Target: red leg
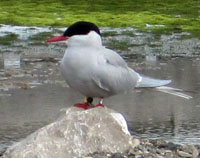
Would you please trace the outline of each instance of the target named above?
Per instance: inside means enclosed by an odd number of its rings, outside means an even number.
[[[104,107],[104,105],[100,103],[98,103],[98,104],[93,107]]]
[[[89,108],[89,104],[87,103],[78,103],[74,105],[76,107],[85,109],[85,110]]]
[[[99,103],[93,107],[104,107],[103,102],[103,98],[101,98]]]

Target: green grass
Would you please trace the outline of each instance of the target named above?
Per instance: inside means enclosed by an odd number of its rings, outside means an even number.
[[[9,45],[13,42],[18,39],[18,35],[14,34],[15,33],[11,33],[5,36],[1,37],[0,38],[0,44],[3,45]]]
[[[84,20],[93,22],[100,26],[121,27],[132,27],[137,28],[142,31],[152,31],[158,33],[179,32],[184,31],[191,32],[193,36],[200,37],[200,28],[199,30],[200,22],[199,13],[200,7],[200,0],[109,0],[111,1],[105,0],[59,0],[0,0],[0,23],[4,24],[23,25],[27,25],[31,26],[35,25],[40,26],[68,26],[73,23],[80,20]],[[154,26],[150,27],[146,27],[146,24],[157,25],[164,25],[164,27],[160,27]]]
[[[103,37],[114,36],[118,35],[119,34],[115,31],[107,31],[102,33],[101,33]]]
[[[130,31],[126,30],[128,31],[124,31],[120,34],[130,36],[131,37],[135,36],[133,32],[131,31]]]
[[[31,45],[46,45],[46,42],[45,41],[49,38],[53,36],[53,32],[41,32],[39,33],[34,35],[30,37],[31,42],[32,40]]]
[[[36,41],[40,40],[38,41],[43,41],[47,39],[48,39],[48,38],[53,36],[53,32],[43,32],[36,34],[29,38],[32,40]]]
[[[113,40],[111,40],[105,45],[109,48],[110,48],[123,51],[127,51],[128,49],[131,45],[129,44],[125,41],[121,41],[112,39]]]

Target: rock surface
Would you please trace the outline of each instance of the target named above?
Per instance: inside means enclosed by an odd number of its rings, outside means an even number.
[[[127,128],[126,122],[124,118],[121,114],[114,111],[110,109],[100,107],[87,110],[83,110],[78,108],[72,107],[62,111],[62,114],[59,119],[52,123],[38,130],[32,134],[22,141],[15,144],[8,149],[3,156],[3,158],[57,158],[65,158],[86,157],[96,152],[103,153],[121,153],[135,147],[134,145],[139,145],[139,143],[133,141],[131,136]]]
[[[200,158],[200,145],[178,145],[163,139],[154,140],[142,139],[132,139],[127,127],[126,121],[122,115],[110,109],[100,107],[87,110],[83,110],[74,107],[63,110],[61,116],[54,122],[40,129],[32,134],[22,141],[15,144],[9,148],[5,153],[0,151],[0,157],[3,158],[180,158],[184,158],[188,157],[195,158]]]
[[[141,142],[141,143],[134,148],[126,151],[127,152],[121,153],[113,153],[115,154],[107,153],[99,153],[97,152],[92,154],[88,157],[86,158],[200,158],[200,153],[199,155],[200,149],[200,145],[182,145],[174,144],[163,139],[152,140],[144,139],[134,139]]]

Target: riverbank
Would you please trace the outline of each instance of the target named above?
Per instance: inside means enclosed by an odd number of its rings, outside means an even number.
[[[131,149],[127,151],[124,153],[117,153],[113,154],[109,153],[97,153],[99,152],[90,155],[86,158],[198,158],[200,155],[199,156],[200,150],[200,145],[180,145],[174,144],[163,139],[154,140],[142,139],[136,139],[137,142],[140,142],[140,144],[133,149]]]
[[[141,57],[144,58],[147,56],[149,56],[153,58],[158,57],[199,57],[200,47],[200,39],[196,38],[191,38],[192,34],[188,32],[174,33],[166,35],[166,34],[159,35],[151,32],[142,32],[136,29],[129,27],[122,28],[100,27],[102,35],[103,46],[104,45],[108,48],[113,49],[119,53],[127,59],[127,55],[129,59]],[[36,27],[20,26],[2,25],[0,28],[0,48],[1,46],[0,54],[12,52],[21,54],[22,55],[34,56],[37,55],[37,57],[43,56],[43,54],[48,55],[58,56],[62,57],[64,53],[66,46],[64,43],[60,43],[48,44],[45,41],[51,37],[57,35],[62,34],[67,27]]]
[[[187,145],[180,142],[179,144],[168,141],[165,139],[156,139],[148,138],[142,139],[142,136],[131,135],[128,129],[128,126],[125,117],[120,113],[108,107],[103,107],[89,108],[88,110],[84,110],[72,106],[61,110],[58,118],[52,122],[40,128],[23,139],[14,143],[5,150],[4,151],[0,150],[1,155],[5,158],[22,158],[20,157],[29,158],[42,157],[47,158],[51,157],[54,158],[56,157],[63,158],[67,157],[72,158],[76,157],[85,158],[174,158],[178,157],[189,158],[198,158],[200,155],[200,145],[192,145],[192,142]]]
[[[138,143],[138,145],[134,148],[127,151],[123,153],[101,153],[97,152],[89,154],[86,158],[198,158],[200,155],[200,145],[178,145],[163,139],[150,140],[148,139],[135,139],[134,141]],[[6,151],[0,151],[0,157],[4,155],[2,154]]]
[[[150,31],[159,34],[168,34],[172,32],[190,32],[193,37],[199,37],[200,33],[199,25],[200,27],[199,11],[200,3],[199,1],[183,0],[184,1],[176,0],[168,0],[164,1],[160,0],[147,0],[134,1],[130,0],[122,1],[124,0],[114,1],[99,0],[95,1],[88,0],[74,1],[67,1],[57,0],[59,1],[51,0],[43,0],[39,1],[29,0],[28,2],[25,0],[16,1],[14,0],[6,1],[2,0],[4,1],[0,1],[0,24],[24,25],[31,26],[68,26],[77,21],[82,20],[90,21],[95,23],[99,26],[114,27],[131,27],[139,29],[141,31]]]

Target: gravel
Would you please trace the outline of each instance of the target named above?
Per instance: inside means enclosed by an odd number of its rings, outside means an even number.
[[[166,140],[162,139],[153,140],[143,139],[138,139],[136,140],[140,142],[140,144],[134,148],[127,151],[123,153],[113,153],[115,154],[107,153],[98,153],[98,152],[88,155],[87,158],[191,158],[196,158],[200,157],[200,153],[199,155],[200,149],[200,145],[181,145],[175,144]]]

